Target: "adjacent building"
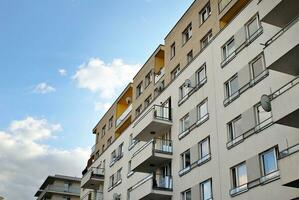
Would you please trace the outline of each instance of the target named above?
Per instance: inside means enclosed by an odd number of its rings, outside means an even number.
[[[80,184],[81,178],[67,176],[61,175],[56,175],[52,176],[48,176],[44,182],[42,184],[39,189],[36,193],[35,196],[37,200],[79,200],[80,198]]]
[[[299,199],[299,71],[299,1],[293,0],[195,0],[165,38],[165,45],[159,45],[140,70],[101,119],[93,130],[96,140],[89,161],[82,173],[81,200],[191,200],[226,200],[235,199],[292,200]]]

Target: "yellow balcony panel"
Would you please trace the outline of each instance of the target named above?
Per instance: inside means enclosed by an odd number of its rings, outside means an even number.
[[[220,27],[221,29],[227,25],[241,10],[245,7],[250,0],[220,0],[218,4],[219,11]]]
[[[259,4],[259,5],[261,12],[261,21],[280,27],[284,27],[285,26],[293,19],[298,15],[299,11],[299,1],[297,0],[272,0],[270,1],[266,0],[262,0]]]
[[[122,116],[122,115],[130,106],[132,102],[132,96],[133,90],[131,82],[124,90],[120,96],[117,101],[116,110],[116,119],[117,119]]]
[[[156,140],[152,140],[144,145],[133,154],[132,161],[131,165],[132,171],[139,172],[149,173],[154,171],[161,166],[167,163],[171,162],[172,156],[172,141],[170,140],[154,139]]]
[[[91,167],[84,175],[82,178],[81,183],[81,188],[88,189],[98,189],[100,185],[104,183],[104,170],[103,168],[99,168]]]
[[[293,20],[289,24],[276,33],[269,39],[265,42],[265,46],[264,50],[266,65],[267,63],[267,68],[274,70],[292,75],[297,76],[299,75],[299,58],[298,60],[299,54],[299,39],[298,35],[299,31],[299,16]]]
[[[154,70],[155,68],[155,73],[159,73],[162,68],[164,68],[165,64],[165,52],[162,46],[161,45],[158,49],[156,54],[155,55],[155,65]]]
[[[133,126],[133,132],[135,139],[143,141],[149,141],[153,139],[154,138],[158,138],[160,137],[169,131],[172,125],[171,110],[171,108],[163,106],[157,105],[155,105],[150,108],[143,114],[138,117],[135,122]]]
[[[132,188],[130,192],[130,199],[147,200],[153,200],[151,199],[160,200],[171,200],[172,198],[172,177],[170,176],[156,175],[151,175],[146,178],[142,180],[134,186]]]
[[[280,158],[278,162],[279,167],[281,176],[282,184],[285,186],[299,188],[299,175],[298,171],[299,155],[299,144],[297,144],[284,150],[280,152]]]
[[[294,79],[286,84],[276,91],[271,95],[272,100],[271,103],[273,119],[274,122],[280,124],[297,128],[299,128],[299,95],[299,76]]]
[[[131,124],[132,119],[131,114],[131,112],[129,112],[129,113],[126,117],[117,127],[115,131],[115,138],[118,138]]]

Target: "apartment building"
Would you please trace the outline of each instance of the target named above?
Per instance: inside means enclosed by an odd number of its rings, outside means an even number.
[[[198,199],[202,200],[215,199],[223,200],[234,199],[290,200],[299,199],[299,175],[298,170],[299,156],[299,62],[297,58],[299,54],[299,2],[294,0],[195,0],[189,8],[165,38],[165,44],[158,47],[127,87],[96,126],[98,130],[102,129],[111,115],[121,119],[123,123],[114,122],[111,134],[116,135],[105,149],[97,145],[93,152],[100,152],[95,158],[93,153],[83,173],[81,184],[81,199],[146,200],[158,199],[193,200]],[[106,139],[97,139],[96,143],[107,143]],[[121,109],[116,109],[120,102],[124,102]]]
[[[52,176],[48,176],[44,182],[42,184],[39,189],[36,193],[35,196],[37,200],[79,200],[80,198],[80,183],[81,179],[80,178],[61,175],[56,175]]]

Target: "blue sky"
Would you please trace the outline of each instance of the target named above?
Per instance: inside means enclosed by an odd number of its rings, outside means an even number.
[[[1,70],[0,87],[0,158],[7,162],[0,162],[0,183],[5,183],[4,187],[0,184],[0,196],[4,195],[8,200],[31,199],[33,194],[42,180],[48,174],[68,172],[79,176],[94,142],[94,138],[91,131],[103,113],[129,81],[136,71],[163,40],[166,35],[192,2],[191,0],[62,0],[0,0],[0,66]],[[28,179],[21,170],[27,166],[30,170],[32,175],[31,186],[24,187],[23,183],[27,183]],[[21,159],[13,153],[17,150],[22,150]],[[111,86],[112,93],[102,87]],[[63,162],[72,162],[72,166],[68,166]],[[64,73],[60,74],[58,69],[63,69]],[[18,194],[11,192],[18,189]],[[46,163],[34,169],[43,162]],[[13,165],[15,171],[10,171]],[[45,160],[52,161],[47,164]],[[74,161],[74,155],[78,155]],[[37,169],[40,173],[36,174]]]

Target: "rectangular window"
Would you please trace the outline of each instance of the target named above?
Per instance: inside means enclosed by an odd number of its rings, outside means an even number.
[[[205,48],[209,43],[211,41],[212,37],[212,31],[210,30],[203,38],[201,41],[201,49]]]
[[[251,75],[252,77],[250,78],[254,79],[258,77],[258,76],[262,74],[262,73],[265,69],[265,66],[263,54],[260,55],[253,60],[249,65],[250,65]]]
[[[129,145],[132,145],[135,141],[133,138],[133,134],[130,134],[129,137]]]
[[[184,200],[191,200],[191,189],[189,189],[183,192],[181,192],[181,199]]]
[[[201,183],[200,184],[200,194],[201,198],[199,199],[204,200],[209,200],[213,198],[212,191],[212,180],[210,179],[205,181]]]
[[[102,128],[102,132],[101,137],[104,137],[106,132],[106,126],[105,124]]]
[[[116,150],[114,150],[111,154],[111,163],[114,162],[117,156],[116,154]]]
[[[193,59],[193,50],[191,50],[187,55],[187,63],[190,63]]]
[[[187,114],[180,120],[181,122],[181,132],[183,132],[187,130],[189,128],[190,124],[190,120],[189,113]]]
[[[175,55],[176,53],[176,49],[175,44],[174,42],[171,46],[170,56],[171,60]]]
[[[276,149],[274,148],[271,149],[265,152],[260,155],[260,159],[262,166],[262,170],[263,176],[266,176],[278,170],[277,161]]]
[[[123,144],[124,143],[120,144],[118,148],[118,152],[117,156],[119,157],[123,155]]]
[[[107,142],[107,146],[110,146],[112,142],[112,137],[110,137]]]
[[[131,164],[131,160],[129,160],[128,165],[128,174],[131,174],[132,173]]]
[[[114,179],[114,175],[112,175],[111,177],[110,175],[109,182],[109,187],[112,187],[113,186],[115,182]]]
[[[102,147],[102,151],[103,153],[105,149],[105,145],[103,143]]]
[[[235,139],[239,134],[240,136],[241,128],[240,123],[241,115],[237,117],[227,124],[228,130],[228,135],[229,141],[231,141]]]
[[[197,107],[197,119],[200,120],[207,116],[208,112],[208,102],[206,98],[204,101],[200,103]]]
[[[227,41],[229,42],[225,42],[227,43],[222,47],[222,50],[223,60],[227,60],[235,55],[235,46],[234,37],[232,37],[232,38]]]
[[[172,70],[171,74],[171,78],[172,80],[176,78],[178,75],[180,71],[180,65],[177,65],[174,70]]]
[[[256,124],[260,126],[261,128],[269,123],[269,120],[272,116],[271,112],[266,112],[259,103],[256,107],[255,105],[256,117]]]
[[[211,14],[211,10],[210,3],[209,3],[200,11],[199,15],[200,13],[200,23],[203,24],[208,18]]]
[[[254,38],[259,32],[258,30],[260,29],[260,23],[258,15],[255,16],[247,22],[245,26],[246,28],[246,32],[248,40],[250,40]]]
[[[204,82],[206,78],[206,65],[204,64],[196,73],[196,77],[197,83],[198,85]]]
[[[200,142],[199,143],[199,159],[203,159],[209,156],[207,155],[210,155],[210,150],[209,137],[206,138]]]
[[[190,23],[182,33],[183,43],[184,45],[192,36],[192,24]]]
[[[181,159],[182,169],[189,168],[191,166],[190,155],[190,151],[188,148],[188,150],[181,154]]]
[[[243,163],[242,163],[232,168],[231,167],[232,179],[232,184],[233,188],[239,188],[239,187],[244,185],[247,184],[247,171],[245,162]]]
[[[116,176],[116,182],[120,181],[121,179],[122,168],[118,170]]]
[[[109,129],[113,127],[113,115],[109,120]]]
[[[239,89],[238,78],[237,74],[236,74],[225,83],[225,94],[226,98],[232,97],[232,96],[236,95]]]
[[[135,110],[136,116],[139,116],[142,110],[142,105],[141,105]]]
[[[137,98],[142,94],[143,90],[142,83],[144,82],[140,82],[136,88],[136,98]]]
[[[145,99],[144,104],[144,109],[148,107],[150,104],[152,100],[152,96],[150,95]]]
[[[147,87],[152,81],[152,72],[149,72],[145,77],[145,87]]]

